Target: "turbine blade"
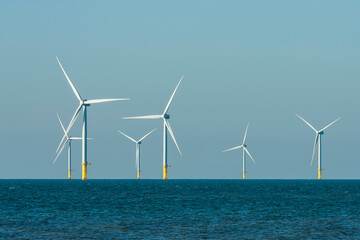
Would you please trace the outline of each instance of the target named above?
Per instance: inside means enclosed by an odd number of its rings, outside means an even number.
[[[59,145],[56,151],[57,153],[59,149],[65,138],[70,130],[76,119],[77,118],[82,106],[82,104],[80,104],[78,108],[76,110],[73,116],[73,117],[70,122],[69,125],[66,130],[65,134],[64,134],[62,139],[61,140]]]
[[[129,117],[125,117],[121,119],[160,119],[164,116],[160,115],[147,115],[149,116],[145,116]]]
[[[243,147],[243,145],[239,145],[241,146],[237,146],[223,151],[221,152],[225,152],[234,150],[239,149]]]
[[[321,128],[320,132],[323,131],[329,127],[336,122],[342,118],[339,118],[337,119],[322,129]]]
[[[243,144],[242,145],[246,144],[245,143],[247,132],[249,124],[248,122],[246,129],[243,141]]]
[[[131,100],[128,98],[118,98],[116,99],[102,99],[86,100],[85,103],[87,104],[91,104],[102,103],[107,102],[116,101]]]
[[[71,137],[68,139],[73,140],[82,140],[82,138],[80,137]],[[91,140],[89,138],[86,139]]]
[[[79,93],[69,78],[67,74],[61,64],[57,56],[56,58],[63,72],[71,87],[76,96],[81,103],[82,99]]]
[[[255,161],[251,155],[250,154],[246,147],[244,147],[244,149],[249,156],[253,161],[255,164]]]
[[[138,142],[140,142],[153,132],[157,129],[156,128],[154,129],[150,132],[148,133],[139,140]]]
[[[174,96],[181,82],[184,77],[184,75],[183,75],[177,85],[167,105],[165,109],[163,114],[166,114],[170,106]]]
[[[309,126],[316,132],[318,131],[310,124],[300,116],[299,115],[295,113],[296,117],[297,116]]]
[[[311,161],[310,166],[312,166],[314,157],[315,155],[316,150],[316,146],[318,139],[319,134],[317,133],[315,137],[314,145],[313,150],[312,158]]]
[[[66,132],[66,131],[59,116],[57,112],[57,116],[63,130],[66,135],[67,135]]]
[[[177,143],[172,130],[168,121],[164,119],[164,121],[169,132],[178,150],[180,154],[181,156],[182,154],[182,152],[181,152],[179,147]]]
[[[66,140],[62,146],[56,157],[53,162],[54,165],[56,161],[60,155],[66,145],[69,140]]]
[[[138,142],[124,133],[122,133],[122,132],[118,130],[118,132],[126,137],[132,141],[136,143]]]

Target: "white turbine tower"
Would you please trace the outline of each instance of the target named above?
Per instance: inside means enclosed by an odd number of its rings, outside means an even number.
[[[185,75],[183,75],[180,80],[175,89],[168,103],[165,108],[164,112],[160,115],[153,115],[134,117],[127,117],[122,119],[163,119],[163,179],[166,180],[167,178],[167,166],[168,168],[167,161],[167,132],[168,130],[181,156],[182,154],[177,143],[170,125],[168,119],[170,119],[170,115],[167,113],[169,109],[174,96],[184,76]]]
[[[140,139],[137,141],[130,137],[124,133],[118,130],[118,132],[126,137],[132,141],[136,143],[136,161],[137,175],[137,179],[140,179],[140,146],[143,140],[153,132],[157,129],[153,129],[152,131],[148,133]]]
[[[88,163],[87,158],[87,107],[89,107],[91,103],[92,104],[124,100],[129,100],[129,98],[106,99],[96,99],[92,100],[82,99],[79,93],[69,78],[67,74],[61,64],[58,58],[56,57],[57,60],[65,76],[75,95],[79,101],[79,105],[74,114],[66,130],[66,133],[61,140],[57,150],[58,151],[65,138],[67,133],[68,133],[75,121],[79,114],[82,109],[83,111],[83,115],[82,142],[82,180],[86,180],[87,178],[87,167]]]
[[[231,148],[223,151],[224,152],[230,151],[243,148],[243,179],[245,179],[246,165],[246,158],[245,151],[254,163],[255,163],[255,161],[247,149],[247,145],[245,143],[247,132],[249,124],[249,122],[246,128],[245,134],[244,136],[242,145]]]
[[[66,131],[64,127],[58,114],[57,115],[58,119],[63,130],[65,135],[66,135],[66,140],[63,144],[61,148],[53,162],[54,165],[56,161],[67,144],[68,144],[68,179],[71,179],[71,141],[74,140],[82,140],[82,138],[80,137],[70,137]],[[88,140],[90,140],[89,137]]]
[[[315,137],[313,152],[311,161],[310,165],[312,166],[313,161],[316,149],[316,144],[318,144],[318,179],[321,179],[322,177],[322,167],[321,169],[322,160],[321,141],[321,137],[324,133],[325,128],[326,129],[339,120],[341,119],[339,118],[337,119],[322,129],[318,131],[310,124],[304,119],[302,117],[295,113],[295,115],[301,119],[303,121],[310,127],[314,130],[316,134]]]

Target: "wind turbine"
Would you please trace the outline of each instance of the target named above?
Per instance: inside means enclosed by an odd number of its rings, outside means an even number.
[[[304,119],[302,117],[295,113],[296,116],[298,117],[310,127],[314,130],[316,134],[315,137],[313,152],[311,161],[310,165],[312,166],[313,161],[316,149],[316,144],[318,144],[318,179],[321,179],[322,177],[322,171],[323,169],[321,167],[322,161],[321,142],[321,137],[324,133],[325,128],[326,129],[339,120],[341,119],[339,118],[337,119],[319,131],[317,130],[310,124]]]
[[[68,179],[71,179],[71,141],[74,140],[80,140],[83,138],[79,137],[70,137],[66,131],[58,114],[57,115],[58,119],[63,130],[65,135],[66,135],[66,140],[63,144],[61,148],[53,162],[54,165],[56,161],[65,147],[68,142]],[[88,140],[91,140],[89,137]]]
[[[126,137],[132,141],[136,143],[136,161],[137,175],[137,179],[140,179],[140,146],[143,140],[153,132],[157,129],[156,128],[151,131],[152,132],[147,133],[147,134],[137,141],[130,137],[124,133],[118,130],[118,132]]]
[[[247,145],[245,143],[246,138],[247,134],[247,130],[248,130],[249,123],[248,122],[246,129],[245,134],[244,136],[242,145],[231,148],[223,151],[224,152],[230,151],[243,148],[243,179],[245,179],[245,175],[246,169],[245,170],[246,164],[246,158],[245,151],[247,154],[255,164],[255,161],[247,149]]]
[[[177,85],[168,103],[165,108],[164,112],[160,115],[153,115],[134,117],[127,117],[122,119],[163,119],[163,179],[166,180],[167,178],[167,166],[168,168],[167,161],[167,132],[168,130],[180,154],[181,156],[182,154],[177,143],[170,125],[168,120],[170,119],[170,114],[169,116],[168,111],[172,102],[174,96],[181,82],[184,77],[184,75],[183,75]]]
[[[88,107],[92,104],[124,100],[129,100],[129,98],[104,99],[96,99],[92,100],[82,99],[79,93],[69,78],[67,74],[61,64],[58,58],[56,57],[57,60],[67,80],[75,95],[79,101],[79,105],[74,114],[58,147],[57,150],[58,151],[64,140],[67,134],[73,125],[81,110],[83,110],[83,115],[82,142],[82,180],[86,180],[87,178],[87,167],[88,163],[87,158],[87,107]]]

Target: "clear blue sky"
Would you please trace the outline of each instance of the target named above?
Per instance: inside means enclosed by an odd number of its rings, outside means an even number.
[[[295,111],[319,129],[339,117],[343,118],[326,131],[323,140],[323,178],[360,178],[360,154],[358,150],[360,131],[359,93],[360,85],[360,31],[360,3],[356,1],[326,1],[10,1],[2,1],[0,5],[0,77],[1,81],[0,158],[0,178],[66,178],[66,154],[62,155],[56,164],[52,164],[62,132],[56,117],[57,111],[67,125],[78,103],[56,61],[55,56],[60,58],[65,69],[82,96],[89,99],[99,98],[130,97],[132,101],[93,105],[88,110],[88,136],[96,139],[88,145],[89,178],[135,178],[135,145],[115,131],[119,129],[137,139],[152,129],[159,129],[142,144],[142,177],[160,179],[162,175],[162,150],[161,121],[122,120],[121,117],[161,113],[182,74],[186,76],[179,88],[170,111],[172,128],[183,153],[181,158],[173,144],[169,141],[169,178],[241,178],[241,150],[222,154],[222,150],[241,144],[246,124],[250,122],[247,145],[257,164],[248,163],[248,178],[317,178],[316,164],[310,168],[314,132],[294,116]],[[73,178],[81,178],[81,160],[80,143],[73,143]],[[80,117],[72,129],[71,136],[81,136]]]

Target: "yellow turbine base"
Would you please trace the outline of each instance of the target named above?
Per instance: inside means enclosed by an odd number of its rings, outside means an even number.
[[[137,179],[140,179],[140,171],[137,171]]]
[[[245,179],[245,171],[243,171],[243,179]]]
[[[321,174],[322,170],[320,169],[318,169],[318,179],[320,180],[322,178]]]
[[[167,166],[163,166],[163,180],[166,180],[167,178]]]
[[[68,179],[71,179],[71,170],[68,170]]]
[[[86,163],[82,163],[82,180],[87,180],[87,164]]]

